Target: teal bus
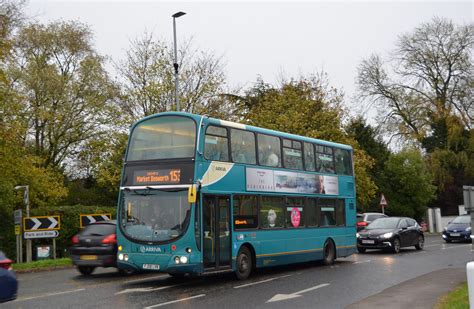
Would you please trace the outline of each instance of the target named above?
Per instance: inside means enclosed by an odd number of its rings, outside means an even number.
[[[255,268],[318,260],[331,265],[336,258],[349,256],[356,251],[356,198],[352,147],[345,145],[182,112],[167,112],[150,116],[138,121],[131,127],[121,180],[117,216],[118,267],[130,270],[151,270],[168,273],[173,276],[195,275],[224,271],[234,271],[239,280],[247,278]]]

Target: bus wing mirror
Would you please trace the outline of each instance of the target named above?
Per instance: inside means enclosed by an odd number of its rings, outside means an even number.
[[[195,203],[196,201],[196,194],[197,190],[196,189],[196,185],[194,184],[190,186],[188,190],[188,202],[191,203]]]

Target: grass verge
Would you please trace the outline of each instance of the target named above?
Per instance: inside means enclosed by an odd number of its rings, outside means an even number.
[[[459,286],[454,290],[440,298],[440,299],[435,309],[469,309],[468,288],[466,283]]]
[[[12,266],[15,272],[26,272],[42,270],[48,270],[58,268],[63,268],[68,267],[72,265],[72,262],[70,258],[63,258],[54,260],[53,259],[41,260],[28,263],[14,264]]]

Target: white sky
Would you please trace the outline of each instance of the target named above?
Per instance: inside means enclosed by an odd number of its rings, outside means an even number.
[[[226,1],[214,2],[192,1],[184,2],[140,1],[63,1],[30,0],[26,9],[26,14],[43,23],[56,20],[78,20],[90,25],[95,35],[95,45],[100,54],[109,56],[116,62],[123,58],[130,40],[143,35],[145,30],[153,32],[154,36],[172,42],[172,14],[182,10],[188,14],[177,19],[178,46],[180,40],[193,38],[193,46],[223,56],[229,86],[251,86],[259,75],[268,83],[275,83],[283,71],[285,77],[297,77],[301,74],[315,73],[323,70],[329,74],[331,85],[346,92],[346,102],[350,103],[355,87],[357,67],[361,60],[374,52],[386,55],[393,47],[399,34],[411,31],[421,23],[430,21],[434,16],[447,17],[457,23],[473,23],[473,1],[467,1],[368,1],[339,1],[323,2],[317,1],[295,2],[270,1],[256,2],[241,1],[237,2]]]

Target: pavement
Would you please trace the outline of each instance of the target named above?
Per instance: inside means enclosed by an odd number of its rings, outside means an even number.
[[[366,298],[356,303],[347,306],[346,309],[372,308],[376,308],[380,307],[386,309],[411,308],[423,309],[426,308],[433,308],[438,302],[441,297],[454,289],[460,284],[467,281],[466,272],[466,268],[446,268],[429,273],[401,283],[386,289],[379,293]]]

